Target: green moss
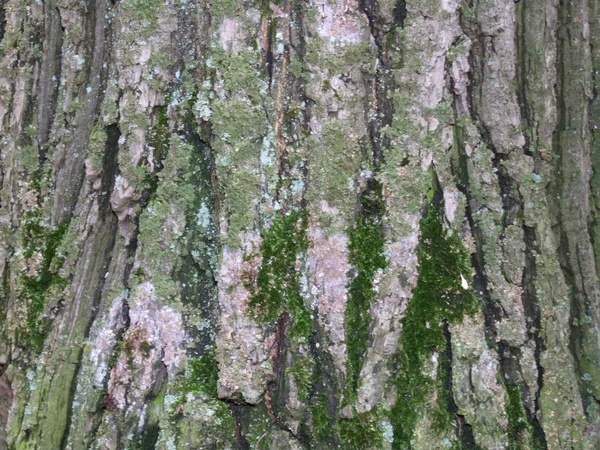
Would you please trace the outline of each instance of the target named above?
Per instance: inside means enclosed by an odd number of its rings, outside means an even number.
[[[216,399],[218,396],[217,392],[218,370],[214,349],[210,349],[201,356],[189,360],[187,370],[186,379],[181,387],[181,391],[197,395],[202,394],[209,396]]]
[[[356,274],[348,286],[348,301],[345,313],[345,323],[348,359],[348,383],[351,396],[355,393],[362,364],[362,359],[367,347],[368,333],[370,322],[369,310],[375,295],[373,283],[376,272],[385,267],[386,263],[384,252],[384,237],[381,223],[385,207],[382,197],[382,186],[377,180],[372,180],[368,190],[361,199],[361,210],[356,225],[349,232],[349,261],[354,266]]]
[[[355,416],[351,418],[340,418],[328,411],[326,397],[322,395],[317,398],[315,403],[309,407],[310,421],[311,448],[328,448],[362,450],[383,448],[384,436],[380,421],[381,415],[378,410],[374,410],[360,414],[355,412]]]
[[[312,443],[311,448],[330,448],[359,450],[376,449],[383,448],[384,437],[382,428],[379,422],[380,416],[379,411],[375,410],[360,414],[356,413],[354,417],[347,419],[341,419],[328,413],[326,396],[320,396],[315,404],[309,407],[310,416]]]
[[[351,419],[342,419],[339,421],[340,447],[342,449],[366,450],[371,449],[379,449],[383,447],[383,433],[378,418],[378,414],[375,410],[367,413],[358,414]]]
[[[22,297],[28,301],[26,323],[17,332],[17,338],[20,343],[28,346],[36,351],[40,351],[48,331],[48,324],[40,320],[40,316],[44,311],[49,289],[53,286],[64,287],[68,282],[59,276],[53,268],[60,266],[55,260],[57,256],[57,250],[67,230],[67,223],[61,224],[52,230],[43,224],[40,211],[36,208],[24,214],[22,220],[23,240],[25,244],[24,257],[28,259],[39,253],[42,259],[36,276],[21,275]]]
[[[241,9],[238,0],[216,0],[211,2],[211,15],[214,17],[231,15],[232,14],[239,14]]]
[[[330,416],[327,411],[327,405],[326,407],[327,400],[325,396],[321,394],[314,404],[309,407],[310,422],[311,426],[310,428],[313,442],[320,443],[326,443],[332,436],[332,425],[334,422],[334,417]]]
[[[447,429],[452,419],[448,413],[448,402],[450,393],[446,392],[445,382],[450,363],[446,350],[446,340],[443,329],[444,324],[460,322],[465,314],[473,314],[478,308],[477,299],[472,291],[462,287],[462,277],[468,279],[471,272],[468,252],[458,235],[449,233],[444,229],[441,218],[434,207],[430,207],[421,221],[421,237],[417,251],[420,274],[413,296],[407,308],[400,339],[399,370],[395,383],[398,390],[398,400],[392,411],[392,423],[394,430],[394,449],[402,449],[411,448],[411,442],[420,411],[433,391],[438,391],[436,408],[429,413],[436,428]],[[438,375],[431,377],[424,373],[433,352],[439,353]]]
[[[293,376],[297,390],[298,400],[306,405],[310,398],[310,392],[312,384],[313,370],[313,365],[311,359],[301,359],[297,355],[292,366],[286,369],[286,376]]]
[[[239,410],[240,415],[239,421],[242,433],[249,445],[247,448],[254,450],[269,450],[279,448],[276,444],[273,433],[275,427],[264,402],[254,406],[242,406]]]
[[[195,400],[185,404],[183,408],[183,415],[174,420],[164,420],[161,424],[161,435],[166,436],[173,436],[172,444],[163,445],[159,442],[156,448],[197,449],[225,449],[236,448],[236,422],[231,413],[226,402],[215,400],[201,401]]]
[[[523,404],[519,387],[511,384],[505,383],[505,402],[508,421],[508,427],[509,449],[514,450],[523,450],[529,448],[528,442],[528,438],[532,432],[532,428],[528,420],[525,409]]]
[[[292,321],[290,332],[293,338],[305,338],[309,336],[312,330],[312,318],[309,310],[305,307],[303,298],[301,294],[299,273],[295,267],[299,256],[305,253],[308,246],[308,239],[306,235],[307,221],[307,214],[303,211],[293,211],[288,214],[277,216],[269,229],[263,233],[261,247],[262,263],[256,279],[256,286],[248,282],[247,288],[251,290],[250,310],[254,318],[262,322],[272,322],[279,318],[281,314],[288,313]]]
[[[170,133],[167,112],[167,105],[161,105],[156,108],[156,113],[154,125],[151,130],[148,140],[149,145],[151,149],[154,160],[160,163],[166,156],[168,151],[170,139]]]

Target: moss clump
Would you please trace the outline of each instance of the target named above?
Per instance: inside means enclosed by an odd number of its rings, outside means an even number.
[[[348,358],[348,385],[351,396],[356,392],[364,352],[366,351],[370,321],[369,309],[375,294],[373,282],[377,271],[384,268],[386,264],[384,253],[384,237],[381,223],[385,207],[382,197],[382,185],[376,180],[372,180],[361,200],[361,210],[355,227],[349,230],[349,260],[357,272],[348,287],[349,297],[345,313],[345,322]]]
[[[311,421],[311,448],[330,448],[362,450],[383,448],[384,442],[384,437],[382,428],[379,422],[380,414],[377,410],[355,415],[352,419],[339,419],[334,415],[328,414],[326,396],[320,396],[315,403],[309,409]]]
[[[448,406],[450,394],[447,390],[446,381],[451,364],[446,349],[445,325],[460,322],[464,315],[473,314],[479,306],[473,291],[462,287],[462,278],[468,278],[471,271],[469,255],[459,236],[455,234],[449,234],[444,228],[436,208],[430,207],[421,221],[421,239],[417,250],[420,272],[419,278],[411,300],[407,308],[400,339],[399,370],[395,383],[398,390],[398,400],[392,411],[392,423],[394,430],[393,449],[404,449],[411,448],[411,441],[420,410],[434,391],[438,390],[437,405],[430,413],[435,427],[442,429],[450,429]],[[440,354],[436,375],[430,377],[424,373],[433,352]]]
[[[218,368],[214,349],[210,349],[201,356],[196,358],[192,358],[188,362],[187,376],[181,387],[182,392],[195,394],[193,395],[203,394],[212,398],[217,398]]]
[[[61,224],[54,229],[47,228],[41,221],[41,213],[37,208],[24,215],[22,220],[23,240],[26,244],[24,251],[25,260],[31,258],[39,252],[42,258],[40,265],[35,276],[22,275],[21,280],[23,296],[29,301],[25,325],[18,330],[17,335],[18,341],[36,351],[40,351],[48,331],[48,324],[39,319],[45,308],[48,290],[54,285],[65,286],[67,281],[58,275],[55,268],[61,265],[56,263],[57,255],[57,250],[67,230],[67,223]]]
[[[292,366],[286,369],[286,376],[293,376],[297,391],[298,400],[305,404],[310,400],[310,391],[312,386],[313,368],[313,364],[311,358],[302,359],[297,355]]]
[[[308,247],[308,239],[306,234],[307,222],[306,211],[293,211],[288,214],[277,217],[270,228],[262,234],[261,252],[263,260],[256,279],[256,286],[250,283],[245,286],[252,292],[250,303],[250,307],[255,319],[265,322],[275,321],[282,313],[288,313],[292,321],[290,332],[293,337],[308,337],[312,330],[312,318],[309,310],[305,306],[301,293],[299,273],[295,267],[299,256],[305,253]]]
[[[309,411],[310,417],[312,441],[319,443],[326,443],[332,436],[332,431],[333,417],[330,416],[327,411],[327,401],[326,396],[322,395],[317,398],[315,403],[309,407]]]
[[[383,447],[383,433],[378,418],[377,411],[357,415],[351,419],[343,419],[339,420],[340,448],[346,449],[365,450],[372,449],[379,449]]]
[[[508,421],[508,427],[509,449],[514,450],[523,450],[529,447],[527,438],[531,435],[532,429],[527,417],[526,412],[521,397],[520,390],[518,386],[505,383],[505,402]],[[533,448],[540,448],[536,446]]]
[[[173,384],[173,390],[174,400],[168,407],[168,413],[172,415],[176,413],[186,402],[189,393],[194,397],[201,396],[204,401],[218,401],[218,393],[217,389],[218,377],[218,367],[214,348],[210,348],[201,356],[188,359],[187,369],[184,377]]]
[[[148,140],[154,160],[160,163],[165,159],[169,147],[170,137],[170,133],[167,112],[167,105],[161,105],[156,108],[156,114],[154,126],[152,128]]]

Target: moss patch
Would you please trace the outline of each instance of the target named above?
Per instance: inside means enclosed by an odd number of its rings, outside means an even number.
[[[519,387],[511,384],[505,383],[505,402],[508,421],[508,427],[509,449],[514,450],[523,450],[530,448],[528,439],[532,432],[532,428],[530,424],[523,404]],[[533,449],[541,448],[534,444]]]
[[[402,449],[411,448],[411,440],[421,410],[433,391],[439,391],[436,407],[430,413],[435,427],[446,430],[450,425],[451,418],[448,412],[448,393],[445,383],[450,363],[446,350],[446,338],[444,334],[444,324],[460,322],[465,314],[472,314],[478,309],[478,303],[473,291],[462,287],[462,276],[466,279],[470,278],[471,269],[468,253],[458,234],[450,234],[444,229],[441,218],[435,207],[430,207],[421,221],[421,239],[417,250],[420,272],[418,282],[406,312],[400,339],[399,370],[395,383],[398,390],[398,400],[392,411],[391,417],[394,430],[394,449]],[[439,354],[439,362],[436,376],[431,377],[424,373],[433,352]]]
[[[348,385],[351,396],[356,392],[363,356],[367,348],[368,330],[371,321],[369,313],[370,306],[375,296],[373,281],[377,271],[384,268],[386,264],[384,253],[384,237],[381,223],[385,207],[382,197],[382,186],[378,181],[373,180],[361,200],[361,210],[356,225],[349,232],[349,260],[357,272],[348,287],[349,298],[345,312],[345,323],[348,358]]]
[[[214,349],[210,349],[201,356],[188,360],[188,372],[186,378],[180,389],[186,393],[191,393],[195,395],[202,394],[209,396],[216,399],[218,396],[217,392],[218,370]]]
[[[271,322],[276,320],[282,313],[287,312],[292,320],[290,331],[292,337],[308,337],[312,330],[312,318],[309,310],[305,307],[301,292],[299,273],[296,267],[299,256],[305,253],[308,247],[308,239],[306,234],[307,222],[307,216],[305,211],[293,211],[288,214],[276,217],[271,227],[262,234],[261,252],[263,260],[256,279],[256,285],[248,282],[246,286],[252,293],[250,301],[250,310],[254,318],[262,322]]]
[[[148,142],[152,152],[154,160],[160,163],[163,161],[167,154],[170,140],[170,133],[167,112],[167,105],[161,105],[156,108],[156,113],[154,126],[152,128],[148,140]],[[167,102],[170,100],[167,97]]]
[[[383,448],[384,442],[383,430],[379,422],[380,416],[379,411],[375,410],[361,414],[356,414],[353,418],[341,419],[336,415],[328,413],[326,397],[321,395],[309,409],[311,422],[311,448],[330,448],[362,450]]]
[[[341,444],[340,448],[361,450],[374,449],[379,449],[383,447],[383,435],[381,427],[378,420],[378,415],[376,411],[356,415],[351,419],[341,419],[339,422],[340,442]]]
[[[17,339],[20,343],[29,347],[39,352],[49,329],[49,324],[39,319],[46,306],[47,294],[52,286],[64,287],[68,282],[58,275],[55,268],[60,266],[55,260],[57,256],[57,250],[67,230],[67,224],[62,224],[51,230],[43,224],[40,211],[36,209],[24,214],[22,221],[23,239],[25,243],[24,256],[27,260],[39,253],[42,258],[36,276],[30,276],[24,273],[21,278],[22,292],[23,297],[28,303],[28,308],[25,323],[17,332]]]

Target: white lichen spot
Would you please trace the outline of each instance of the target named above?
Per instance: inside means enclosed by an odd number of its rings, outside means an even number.
[[[205,202],[203,202],[196,214],[196,219],[197,225],[202,227],[206,229],[210,226],[211,218],[211,214],[209,208],[207,207]]]
[[[390,444],[392,444],[394,440],[394,436],[392,424],[388,421],[381,421],[380,424],[384,441]]]

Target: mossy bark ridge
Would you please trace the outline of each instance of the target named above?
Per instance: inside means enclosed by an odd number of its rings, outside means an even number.
[[[483,449],[600,449],[600,77],[600,2],[593,0],[498,1],[494,0],[120,0],[1,0],[0,5],[0,449]]]

